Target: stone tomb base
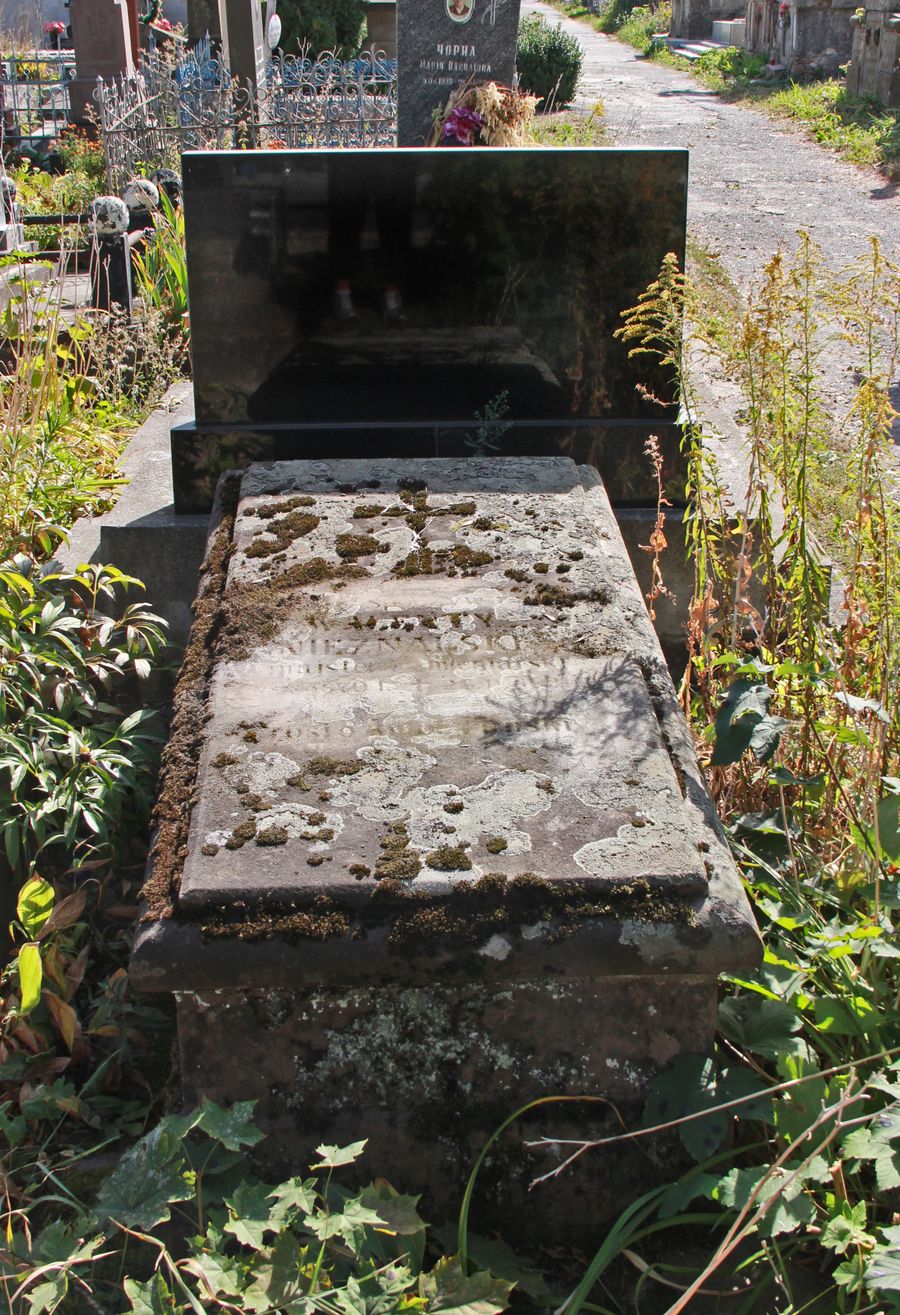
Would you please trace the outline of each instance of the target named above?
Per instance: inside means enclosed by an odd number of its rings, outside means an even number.
[[[185,1101],[254,1099],[267,1136],[259,1155],[275,1175],[302,1170],[319,1141],[370,1140],[363,1170],[423,1196],[424,1215],[436,1223],[455,1214],[474,1157],[494,1128],[518,1106],[542,1096],[592,1097],[594,1101],[546,1106],[506,1134],[485,1170],[472,1219],[522,1246],[552,1240],[589,1246],[629,1200],[672,1171],[668,1148],[635,1142],[592,1153],[529,1196],[528,1181],[558,1163],[560,1148],[528,1152],[524,1140],[606,1135],[636,1126],[651,1077],[679,1054],[705,1052],[712,1044],[718,975],[756,962],[759,939],[695,762],[689,736],[597,472],[566,459],[289,462],[249,468],[220,507],[180,686],[160,805],[160,830],[131,971],[137,986],[176,994]]]

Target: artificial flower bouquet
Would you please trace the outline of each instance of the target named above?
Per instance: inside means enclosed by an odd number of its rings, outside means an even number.
[[[429,144],[437,146],[521,146],[529,143],[528,128],[533,120],[538,98],[495,82],[477,83],[467,81],[453,91],[445,106],[434,111],[434,125]]]

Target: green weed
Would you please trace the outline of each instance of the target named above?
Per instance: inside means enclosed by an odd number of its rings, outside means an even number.
[[[133,261],[139,291],[148,303],[161,313],[167,333],[175,344],[179,360],[184,365],[188,365],[190,349],[187,264],[183,210],[174,208],[164,193],[160,197],[162,209],[143,253],[136,252]]]
[[[695,594],[690,610],[689,665],[682,690],[711,786],[763,928],[767,952],[761,970],[737,980],[721,1006],[719,1062],[686,1059],[661,1079],[651,1103],[664,1097],[676,1118],[726,1103],[732,1082],[752,1083],[751,1100],[779,1090],[779,1101],[744,1110],[750,1149],[722,1174],[707,1176],[700,1192],[730,1212],[727,1238],[672,1312],[681,1310],[718,1265],[729,1263],[737,1246],[759,1238],[759,1260],[791,1300],[790,1267],[816,1263],[831,1284],[814,1311],[858,1311],[874,1296],[894,1298],[900,1250],[892,1194],[900,1183],[900,990],[894,920],[900,901],[900,666],[898,660],[900,526],[888,474],[893,419],[889,388],[897,370],[900,271],[872,240],[868,254],[835,275],[804,235],[793,262],[774,256],[745,300],[728,308],[729,332],[708,317],[694,287],[669,260],[658,281],[626,317],[622,334],[636,350],[659,354],[679,377],[688,424]],[[751,469],[748,497],[736,523],[729,516],[703,442],[682,332],[685,315],[696,340],[743,389]],[[829,617],[827,577],[813,536],[818,466],[832,431],[816,390],[820,356],[836,333],[857,379],[855,395],[840,428],[845,496],[839,514],[845,544],[842,617],[837,625]],[[728,1119],[692,1128],[684,1143],[699,1161],[725,1143]]]
[[[0,833],[4,858],[0,863],[0,896],[8,903],[10,896],[39,865],[59,870],[99,858],[110,859],[126,850],[135,819],[148,813],[160,735],[147,734],[154,712],[136,707],[128,689],[128,677],[146,678],[163,644],[162,622],[140,604],[127,604],[118,615],[104,615],[99,605],[115,605],[116,591],[138,583],[111,567],[85,566],[75,574],[41,573],[32,563],[20,558],[15,567],[0,570]]]
[[[767,111],[795,122],[818,142],[838,152],[856,164],[876,166],[891,171],[900,159],[900,110],[887,108],[871,100],[848,96],[840,79],[816,83],[792,84],[786,88],[774,91],[762,104]]]

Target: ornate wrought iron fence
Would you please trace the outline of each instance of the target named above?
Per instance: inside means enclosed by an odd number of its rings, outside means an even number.
[[[173,62],[158,51],[145,57],[139,76],[98,83],[95,97],[111,192],[119,190],[134,173],[160,167],[176,167],[182,150],[234,149],[257,145],[288,149],[394,145],[396,136],[396,63],[367,57],[345,62],[326,54],[314,60],[295,56],[278,57],[270,63],[267,92],[258,96],[232,78],[226,66],[211,56],[208,45],[203,43],[187,56]]]
[[[41,137],[54,138],[62,131],[69,123],[69,82],[74,73],[73,53],[35,51],[0,55],[0,134],[5,145],[15,145]]]

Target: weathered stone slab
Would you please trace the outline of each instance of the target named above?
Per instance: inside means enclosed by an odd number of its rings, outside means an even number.
[[[235,635],[236,658],[218,662],[191,846],[180,890],[184,908],[217,907],[225,898],[287,903],[324,894],[353,905],[370,901],[372,876],[402,876],[406,894],[441,892],[490,872],[509,878],[536,872],[550,881],[627,886],[639,880],[669,892],[696,893],[707,884],[704,867],[637,659],[627,647],[601,540],[594,538],[590,502],[568,461],[528,464],[541,480],[523,492],[523,463],[474,496],[462,464],[434,480],[435,464],[414,462],[399,473],[377,464],[358,491],[340,493],[327,473],[292,463],[253,472],[243,480],[227,587],[254,614],[256,598],[314,560],[322,563],[322,583],[280,608],[269,633]],[[395,847],[395,827],[402,830],[402,854],[388,859]],[[256,843],[239,843],[251,829]]]
[[[424,146],[433,126],[433,111],[444,106],[451,91],[465,82],[494,82],[509,85],[513,82],[520,6],[519,0],[397,0],[398,111],[398,145],[403,146]]]
[[[184,1098],[255,1099],[268,1137],[261,1153],[280,1169],[301,1165],[318,1140],[369,1137],[369,1169],[425,1196],[430,1218],[445,1218],[455,1209],[475,1152],[502,1118],[530,1098],[551,1093],[597,1097],[600,1104],[527,1122],[494,1164],[490,1204],[480,1207],[479,1227],[515,1218],[518,1241],[590,1239],[657,1171],[645,1156],[620,1149],[569,1175],[524,1208],[531,1168],[521,1138],[609,1133],[637,1117],[651,1076],[678,1054],[705,1051],[713,1039],[718,973],[757,961],[759,938],[695,762],[688,733],[597,473],[567,460],[490,459],[296,462],[252,466],[241,478],[236,512],[216,530],[179,692],[161,806],[162,824],[131,972],[136,985],[177,994]]]

